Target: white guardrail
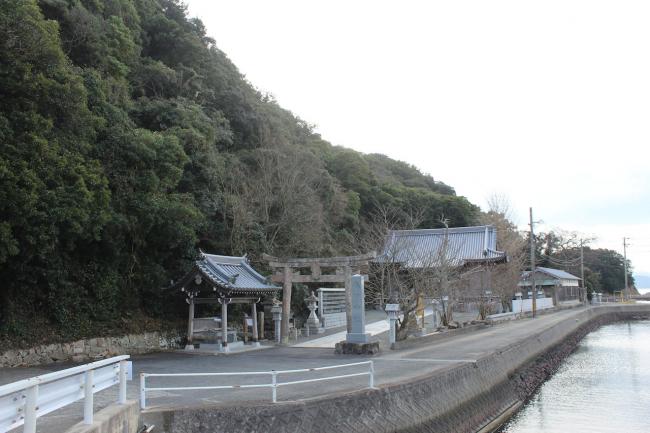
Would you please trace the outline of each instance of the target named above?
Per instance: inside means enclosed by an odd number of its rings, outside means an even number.
[[[374,388],[374,365],[372,360],[354,363],[312,368],[288,370],[277,370],[253,372],[234,372],[212,373],[171,373],[167,374],[149,373],[140,373],[140,405],[142,409],[146,409],[146,391],[178,391],[201,390],[230,389],[257,388],[271,388],[272,392],[272,402],[277,403],[277,391],[278,387],[307,383],[361,376],[368,375],[368,388]],[[205,377],[220,376],[271,376],[271,383],[255,384],[230,385],[208,386],[162,387],[146,387],[146,377],[199,377],[201,376]],[[361,365],[368,365],[368,371],[332,376],[283,382],[278,382],[278,376],[285,374],[311,372],[351,367]]]
[[[126,403],[127,376],[130,368],[129,355],[123,355],[31,378],[0,386],[0,432],[4,433],[24,424],[23,433],[34,433],[36,429],[36,419],[79,400],[84,400],[84,424],[93,424],[93,394],[119,383],[118,403]]]

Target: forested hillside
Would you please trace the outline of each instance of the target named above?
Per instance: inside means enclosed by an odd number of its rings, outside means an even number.
[[[584,246],[583,251],[585,287],[591,292],[607,292],[611,293],[622,290],[625,285],[625,270],[627,265],[629,286],[634,287],[636,283],[632,270],[633,266],[629,259],[625,262],[624,256],[614,250]],[[536,248],[537,266],[562,269],[577,276],[581,276],[581,239],[577,233],[566,232],[560,231],[541,232],[536,235]],[[586,245],[593,240],[586,239]]]
[[[456,226],[474,223],[478,209],[446,185],[410,166],[381,155],[366,155],[329,144],[298,118],[255,89],[217,47],[199,20],[188,18],[182,3],[172,0],[3,0],[0,4],[0,262],[1,293],[0,334],[5,340],[37,342],[43,335],[67,338],[126,330],[142,319],[171,314],[161,288],[183,274],[200,248],[213,253],[240,254],[344,254],[355,250],[355,242],[376,209],[388,207],[420,215],[421,226],[436,227],[442,213]]]

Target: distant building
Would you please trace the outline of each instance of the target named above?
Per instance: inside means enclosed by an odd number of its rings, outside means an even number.
[[[405,270],[414,269],[433,268],[441,265],[463,268],[463,276],[464,296],[481,296],[491,289],[491,274],[488,265],[503,263],[508,261],[507,253],[496,250],[497,235],[496,228],[490,225],[454,228],[403,230],[393,230],[388,233],[382,253],[375,259],[375,263],[399,263]]]
[[[441,253],[447,239],[447,254],[454,263],[460,266],[475,264],[503,262],[507,260],[506,252],[496,251],[496,242],[497,238],[495,226],[488,226],[431,229],[399,230],[392,230],[388,233],[382,254],[376,260],[389,260],[403,263],[406,268],[417,268],[429,265],[430,261],[435,260]]]
[[[580,278],[562,270],[542,267],[535,267],[536,271],[534,276],[536,289],[544,291],[546,297],[552,297],[555,305],[562,303],[579,301],[581,292],[580,285]],[[526,271],[522,273],[520,282],[518,284],[522,291],[522,295],[524,299],[528,298],[528,291],[532,292],[531,288],[532,284],[531,271]]]

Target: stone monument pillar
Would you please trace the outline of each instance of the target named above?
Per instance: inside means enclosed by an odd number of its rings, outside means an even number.
[[[360,275],[354,275],[351,279],[351,331],[347,333],[346,341],[350,343],[369,343],[370,334],[365,332],[365,310],[364,287],[363,277]]]
[[[370,342],[370,334],[365,332],[365,310],[364,287],[363,275],[355,275],[351,277],[351,320],[350,327],[351,331],[347,333],[346,340],[336,344],[335,352],[343,354],[375,354],[379,352],[379,345],[378,341]]]

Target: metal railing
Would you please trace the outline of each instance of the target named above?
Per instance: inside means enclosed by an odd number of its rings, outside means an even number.
[[[84,424],[93,424],[93,394],[119,383],[118,402],[126,403],[126,391],[129,354],[110,358],[75,367],[14,382],[0,387],[0,432],[4,433],[22,425],[24,433],[34,433],[36,429],[36,419],[79,400],[84,400]]]
[[[277,403],[277,391],[278,387],[293,385],[346,378],[362,376],[368,375],[368,388],[374,388],[374,366],[373,361],[363,361],[354,363],[302,369],[243,372],[203,373],[140,373],[140,405],[142,409],[146,409],[146,391],[177,391],[231,389],[258,388],[271,388],[272,403]],[[149,387],[146,387],[146,378],[151,377],[214,377],[217,376],[271,376],[271,382],[259,384],[226,385],[204,386]],[[278,382],[278,376],[285,374],[289,374],[311,372],[351,367],[361,365],[368,365],[368,371],[308,379],[298,380],[283,382]]]

